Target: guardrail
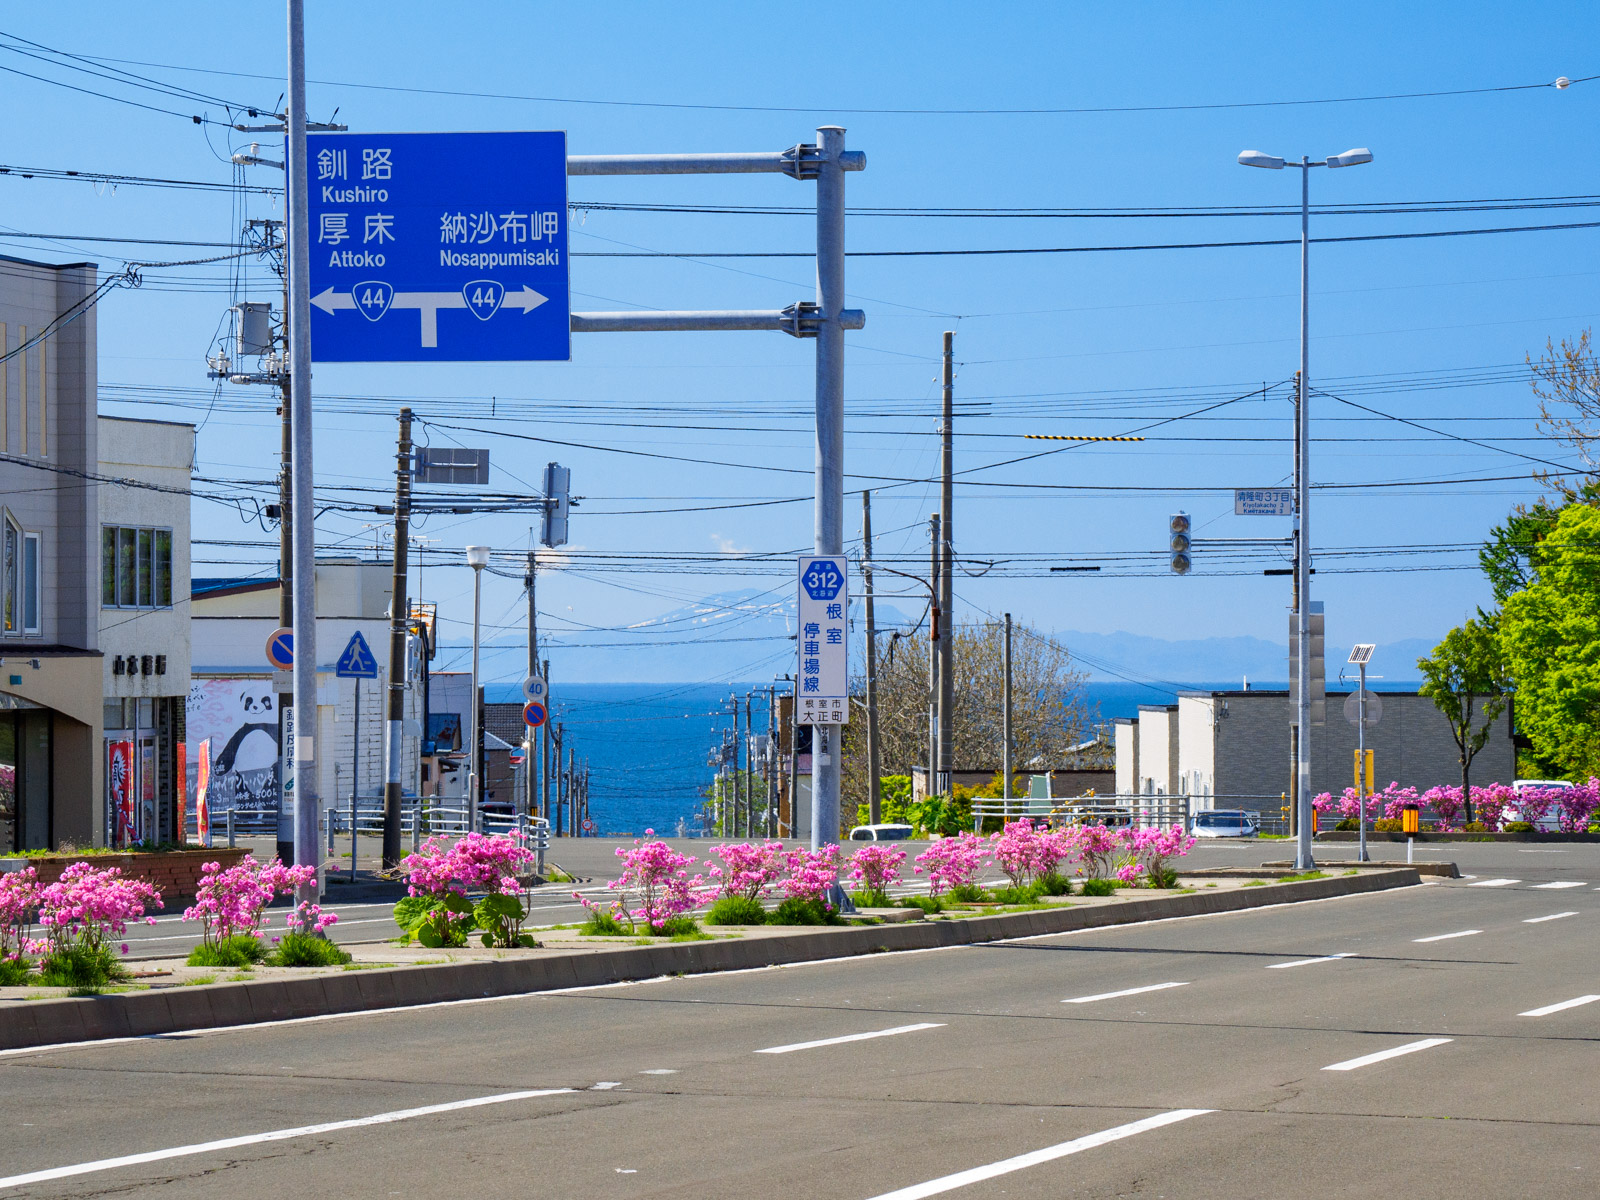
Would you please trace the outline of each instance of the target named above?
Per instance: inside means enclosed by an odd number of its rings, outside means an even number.
[[[1102,823],[1112,826],[1179,826],[1192,831],[1194,813],[1213,809],[1242,810],[1254,817],[1262,834],[1287,834],[1289,820],[1282,796],[1140,794],[1043,798],[1021,797],[973,800],[972,811],[976,821],[995,816],[1010,821],[1026,818],[1045,820],[1054,825],[1069,823]]]

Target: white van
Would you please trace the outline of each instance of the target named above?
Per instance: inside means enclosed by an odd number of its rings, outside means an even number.
[[[1513,782],[1513,790],[1519,797],[1528,791],[1539,790],[1553,791],[1562,790],[1571,790],[1575,785],[1565,780],[1548,780],[1520,779]],[[1559,811],[1552,805],[1534,827],[1541,831],[1555,831],[1559,829]],[[1507,805],[1501,813],[1502,826],[1513,821],[1525,820],[1519,807],[1515,805]]]
[[[854,827],[850,832],[849,841],[885,841],[910,839],[914,831],[912,826],[905,824],[884,823],[875,825],[862,825]]]

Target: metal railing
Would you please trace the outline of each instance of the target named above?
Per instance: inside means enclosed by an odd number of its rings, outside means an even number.
[[[1195,813],[1214,809],[1241,810],[1253,817],[1261,834],[1287,834],[1288,817],[1282,796],[1157,794],[1142,793],[1062,798],[1016,797],[1009,799],[977,799],[971,805],[976,823],[991,816],[1010,821],[1026,818],[1048,821],[1053,827],[1071,823],[1101,823],[1110,826],[1179,826],[1192,831]]]

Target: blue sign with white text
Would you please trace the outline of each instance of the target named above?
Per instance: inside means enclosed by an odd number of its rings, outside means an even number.
[[[568,281],[566,139],[564,132],[500,133],[312,133],[307,135],[312,357],[316,362],[487,361],[563,361],[570,358],[570,298]]]

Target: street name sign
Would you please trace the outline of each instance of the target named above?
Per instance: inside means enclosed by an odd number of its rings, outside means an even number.
[[[1294,492],[1292,488],[1260,488],[1256,489],[1234,489],[1235,516],[1292,516],[1294,512]]]
[[[848,601],[847,559],[842,555],[830,556],[799,556],[798,563],[798,723],[811,725],[844,724],[849,720],[847,623]]]
[[[510,132],[502,133],[313,133],[307,135],[312,357],[317,362],[494,361],[563,361],[570,358],[570,297],[568,285],[566,141],[565,132]]]
[[[293,666],[293,648],[294,636],[291,628],[279,627],[270,634],[266,642],[265,651],[268,664],[281,671],[291,670]]]
[[[378,675],[378,666],[376,660],[362,634],[358,629],[352,635],[336,665],[336,676],[371,679],[376,679]]]

